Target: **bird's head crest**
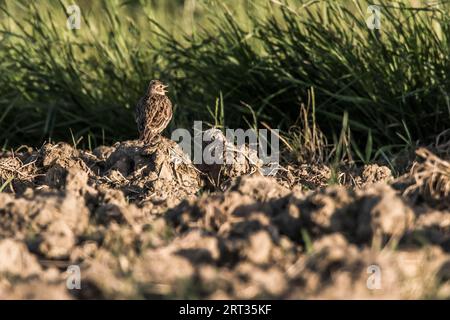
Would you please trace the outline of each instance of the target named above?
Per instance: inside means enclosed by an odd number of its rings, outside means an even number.
[[[161,81],[157,80],[151,80],[148,87],[148,92],[150,95],[154,94],[165,95],[167,92],[166,87],[167,89],[168,85],[164,85]]]

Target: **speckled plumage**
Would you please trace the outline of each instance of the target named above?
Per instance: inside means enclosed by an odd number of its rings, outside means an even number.
[[[166,93],[165,88],[167,87],[157,80],[152,80],[149,85],[146,95],[141,98],[136,106],[135,115],[136,122],[138,127],[139,137],[146,145],[151,145],[155,139],[168,125],[172,118],[172,105],[170,99],[164,94]]]

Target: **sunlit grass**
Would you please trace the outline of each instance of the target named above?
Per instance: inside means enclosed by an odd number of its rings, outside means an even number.
[[[222,96],[220,125],[235,127],[264,123],[287,132],[299,116],[301,104],[307,105],[308,90],[315,88],[315,121],[330,142],[339,148],[344,114],[349,149],[362,163],[385,156],[402,149],[414,147],[417,140],[425,141],[450,126],[449,65],[450,6],[445,2],[430,6],[420,2],[405,1],[398,3],[384,1],[381,5],[382,17],[380,30],[371,30],[366,26],[368,1],[223,1],[185,1],[176,2],[151,1],[127,1],[79,2],[83,12],[82,29],[73,31],[66,28],[65,1],[0,3],[0,141],[12,145],[30,144],[37,145],[48,139],[70,141],[85,136],[81,143],[90,148],[116,140],[136,137],[133,115],[134,105],[151,78],[160,78],[170,83],[170,94],[175,106],[175,118],[170,127],[191,127],[194,119],[217,123],[212,114],[218,97]]]

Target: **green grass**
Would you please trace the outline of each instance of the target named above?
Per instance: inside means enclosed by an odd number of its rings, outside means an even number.
[[[172,37],[164,44],[162,54],[172,62],[170,70],[183,70],[183,75],[179,76],[177,82],[192,89],[187,99],[189,104],[196,104],[199,96],[210,102],[219,90],[223,92],[226,106],[249,116],[240,100],[254,107],[257,117],[283,129],[288,128],[299,115],[300,100],[305,102],[308,88],[313,87],[316,93],[316,117],[321,128],[329,135],[340,132],[341,119],[345,113],[349,114],[348,122],[355,141],[363,148],[366,143],[377,149],[389,145],[401,147],[418,139],[423,141],[447,128],[450,123],[450,113],[448,101],[450,65],[448,60],[450,25],[448,5],[430,11],[416,10],[402,5],[397,8],[387,7],[383,9],[382,29],[378,32],[371,31],[367,28],[364,2],[319,1],[295,13],[283,6],[282,18],[269,14],[263,19],[253,19],[253,29],[245,30],[230,14],[220,12],[216,20],[221,22],[215,30],[206,32],[187,47],[179,44]]]
[[[2,190],[6,190],[4,189],[11,183],[14,178],[14,176],[12,176],[6,180],[0,187],[0,193],[4,191]]]
[[[267,124],[288,134],[290,128],[298,124],[301,103],[308,105],[308,92],[313,88],[315,94],[314,121],[337,151],[351,153],[361,162],[367,162],[415,146],[417,140],[425,142],[450,126],[450,59],[450,4],[442,1],[438,6],[414,8],[410,1],[394,2],[382,1],[381,30],[370,31],[366,25],[367,1],[280,1],[205,1],[192,2],[130,1],[79,2],[83,12],[82,30],[72,31],[65,29],[64,3],[51,0],[48,4],[20,1],[18,5],[0,1],[0,143],[7,146],[29,144],[37,146],[45,140],[81,141],[79,146],[92,148],[99,144],[136,137],[133,115],[134,105],[151,78],[161,78],[170,83],[171,95],[175,105],[175,118],[170,127],[191,127],[195,119],[231,127]],[[340,150],[344,141],[346,150]]]

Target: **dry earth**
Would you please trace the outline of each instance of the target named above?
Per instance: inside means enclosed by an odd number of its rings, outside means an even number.
[[[44,145],[39,151],[23,150],[15,154],[5,153],[0,155],[0,181],[3,187],[0,197],[0,299],[28,298],[72,299],[107,298],[274,298],[278,299],[319,298],[450,298],[450,214],[446,190],[437,176],[430,183],[425,174],[431,159],[416,164],[410,174],[394,181],[387,167],[372,165],[337,173],[341,184],[330,185],[331,169],[323,165],[290,165],[281,170],[275,178],[259,175],[258,166],[248,161],[238,166],[192,166],[174,142],[163,140],[156,150],[146,150],[136,141],[120,142],[111,147],[100,147],[90,152],[75,149],[64,143]],[[67,288],[67,281],[72,275],[67,269],[73,265],[80,266],[81,290]]]

